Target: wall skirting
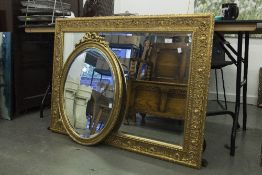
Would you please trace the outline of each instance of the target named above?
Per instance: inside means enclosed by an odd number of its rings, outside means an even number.
[[[257,98],[257,96],[253,96],[247,95],[247,104],[256,105],[257,105],[258,96]],[[228,102],[235,102],[236,95],[232,93],[227,93],[226,96]],[[208,100],[215,100],[216,98],[216,92],[209,92],[208,96]],[[219,93],[219,99],[222,101],[224,101],[223,93]],[[242,94],[241,96],[241,104],[242,102]]]

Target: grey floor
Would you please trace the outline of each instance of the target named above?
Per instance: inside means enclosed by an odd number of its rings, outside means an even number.
[[[258,175],[262,175],[262,169],[259,165],[260,150],[262,142],[262,109],[255,106],[248,106],[248,130],[244,132],[240,130],[237,134],[237,148],[235,157],[229,157],[229,150],[225,149],[224,144],[229,143],[232,120],[229,116],[215,116],[207,118],[205,136],[207,143],[207,148],[203,156],[208,162],[208,166],[198,170],[171,163],[153,158],[122,150],[106,145],[101,145],[92,147],[82,146],[74,142],[67,136],[59,134],[53,133],[47,129],[50,121],[50,111],[46,110],[44,119],[39,119],[39,112],[33,112],[20,116],[12,121],[0,120],[0,175],[83,175],[119,175],[144,174],[157,175],[161,174],[166,175],[172,174],[185,175],[191,175],[195,174],[204,175],[233,175],[231,174],[244,175],[251,174]],[[216,108],[211,102],[208,109]]]

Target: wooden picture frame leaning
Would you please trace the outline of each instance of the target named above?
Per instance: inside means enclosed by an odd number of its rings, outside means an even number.
[[[119,125],[117,125],[113,133],[107,138],[106,143],[117,147],[147,155],[166,160],[197,168],[201,167],[202,150],[206,109],[209,77],[210,73],[211,52],[214,26],[214,17],[210,14],[196,14],[194,15],[174,15],[152,16],[108,17],[80,18],[68,19],[58,19],[56,22],[55,51],[54,56],[53,83],[52,119],[50,129],[57,132],[65,133],[62,121],[60,116],[61,112],[58,106],[58,100],[59,89],[56,80],[61,78],[61,74],[63,67],[62,58],[63,52],[64,32],[146,32],[164,33],[179,32],[192,32],[192,44],[190,70],[188,89],[184,133],[184,142],[183,147],[167,143],[117,132]]]

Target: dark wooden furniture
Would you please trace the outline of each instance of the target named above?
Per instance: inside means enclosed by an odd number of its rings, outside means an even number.
[[[160,82],[151,81],[135,80],[129,80],[128,83],[128,92],[127,90],[128,98],[128,113],[129,117],[127,118],[132,118],[135,123],[136,119],[136,112],[157,116],[168,118],[177,119],[183,120],[185,111],[187,87],[186,85],[181,85],[172,83]]]
[[[6,14],[4,10],[0,10],[0,31],[6,31],[7,30],[6,27]]]
[[[5,17],[5,31],[12,32],[12,58],[13,85],[12,89],[14,93],[13,98],[13,114],[19,114],[28,110],[35,107],[39,108],[39,107],[44,96],[47,88],[51,81],[52,73],[53,46],[54,34],[52,33],[26,33],[23,28],[19,28],[20,23],[16,17],[20,15],[20,9],[21,7],[20,0],[12,0],[8,1],[0,1],[0,10],[4,11]],[[79,0],[78,1],[72,0],[64,0],[72,4],[72,9],[77,17],[82,13],[83,1]],[[47,102],[46,104],[50,103],[50,97],[47,97]]]
[[[169,118],[183,120],[185,115],[185,111],[187,90],[187,81],[189,66],[189,61],[190,53],[189,48],[186,44],[176,43],[167,44],[161,43],[157,43],[152,46],[151,52],[149,56],[146,61],[140,60],[132,61],[132,64],[137,63],[139,65],[143,64],[147,64],[147,68],[145,77],[139,78],[140,74],[139,69],[137,77],[131,77],[136,74],[131,69],[130,75],[130,79],[127,84],[127,119],[132,118],[133,122],[136,122],[136,113],[148,114],[153,116]],[[179,48],[182,50],[180,54]],[[135,67],[133,64],[131,67]]]
[[[14,7],[11,5],[13,5],[13,1],[9,0],[8,1],[4,0],[1,0],[0,3],[0,15],[1,13],[0,20],[0,31],[5,31],[5,32],[9,31],[13,31],[13,11]]]
[[[151,76],[150,80],[154,81],[165,82],[170,82],[182,84],[187,84],[188,76],[189,65],[190,53],[190,47],[186,45],[188,44],[186,43],[158,43],[153,45],[151,55],[149,59],[152,65],[151,72]]]

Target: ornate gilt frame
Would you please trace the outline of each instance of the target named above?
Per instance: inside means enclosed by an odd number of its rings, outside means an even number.
[[[185,118],[184,141],[183,147],[162,142],[130,135],[117,132],[117,126],[115,132],[107,138],[106,143],[114,146],[148,155],[158,158],[178,163],[197,168],[201,168],[202,149],[207,98],[210,69],[212,41],[214,26],[214,17],[210,14],[196,14],[194,15],[174,15],[152,16],[110,17],[81,18],[69,19],[58,19],[56,22],[56,28],[53,77],[52,118],[50,128],[54,131],[65,133],[61,118],[61,111],[58,104],[60,86],[59,88],[58,80],[61,78],[63,66],[62,60],[63,52],[63,44],[64,32],[151,32],[192,32],[193,44],[192,42],[191,61],[188,94],[186,117]]]
[[[119,114],[122,115],[120,106],[122,102],[123,92],[123,88],[124,88],[121,76],[122,76],[121,70],[117,59],[110,49],[108,43],[101,37],[95,33],[91,33],[87,32],[84,36],[80,41],[80,42],[75,45],[75,49],[69,56],[64,65],[60,81],[59,88],[60,86],[59,95],[59,105],[60,113],[64,127],[70,137],[75,141],[81,144],[86,145],[93,145],[98,143],[105,139],[107,135],[111,132],[114,126],[117,121]],[[108,115],[108,120],[101,132],[94,135],[90,136],[90,138],[83,138],[79,136],[79,135],[71,125],[67,116],[64,109],[64,92],[65,84],[70,66],[80,53],[88,48],[95,48],[101,51],[104,55],[106,60],[109,64],[111,69],[112,75],[114,78],[114,99],[112,111],[111,111],[109,117]]]

